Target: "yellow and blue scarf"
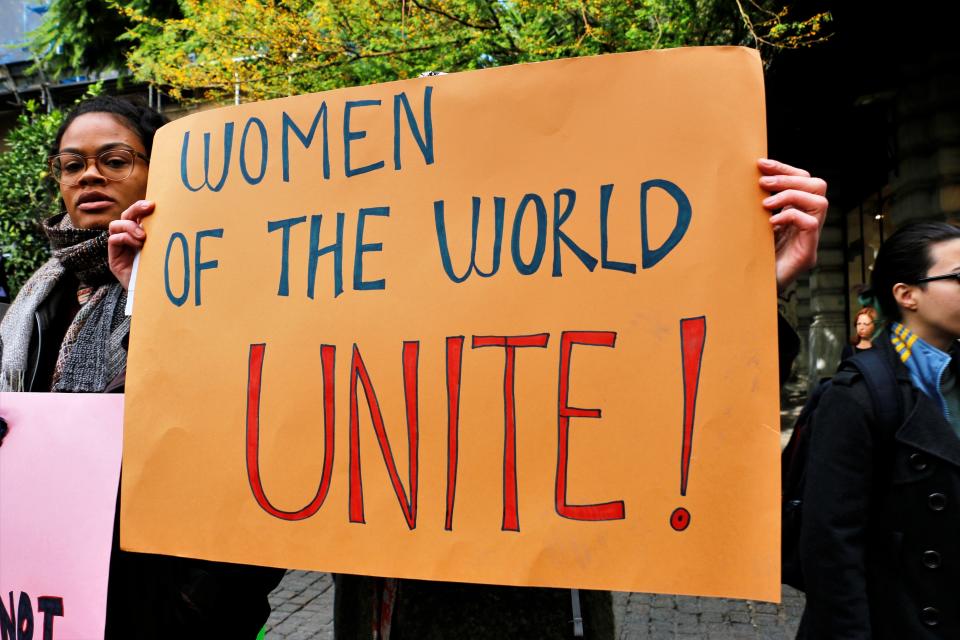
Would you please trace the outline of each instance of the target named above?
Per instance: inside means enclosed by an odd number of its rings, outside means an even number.
[[[894,321],[891,326],[891,341],[898,355],[907,368],[914,385],[937,403],[949,423],[957,430],[960,425],[960,415],[953,415],[943,391],[944,375],[952,359],[951,355],[929,344],[901,324]],[[956,392],[951,384],[951,394]]]

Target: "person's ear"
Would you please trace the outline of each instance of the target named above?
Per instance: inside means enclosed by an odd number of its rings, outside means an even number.
[[[901,308],[911,311],[916,311],[918,304],[917,293],[919,289],[918,285],[913,285],[902,283],[898,283],[893,286],[892,292],[894,299]]]

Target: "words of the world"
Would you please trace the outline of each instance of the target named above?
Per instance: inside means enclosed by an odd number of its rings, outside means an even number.
[[[638,263],[610,257],[608,229],[615,184],[597,186],[595,209],[599,239],[599,257],[582,248],[583,240],[571,237],[562,229],[577,209],[578,192],[563,186],[549,194],[527,193],[512,202],[503,196],[472,196],[470,256],[452,256],[446,228],[447,204],[443,199],[432,202],[438,265],[452,283],[464,283],[472,276],[489,279],[500,271],[505,240],[509,240],[509,262],[518,273],[528,277],[547,267],[552,277],[562,277],[564,247],[591,273],[597,268],[635,274]],[[376,143],[367,139],[368,131],[354,127],[354,113],[370,110],[370,115],[392,119],[392,171],[403,170],[402,141],[411,137],[423,165],[436,165],[432,86],[426,86],[417,110],[405,92],[396,93],[390,110],[379,100],[351,100],[338,105],[343,128],[340,135],[330,133],[331,107],[323,100],[310,123],[296,121],[286,111],[280,112],[280,169],[282,182],[290,182],[297,168],[291,165],[291,147],[296,144],[317,154],[308,161],[312,176],[332,179],[330,144],[342,143],[342,174],[346,180],[388,169],[384,159],[360,166],[353,165],[356,145]],[[364,255],[385,250],[383,244],[368,235],[371,218],[390,218],[390,203],[379,203],[349,213],[298,215],[267,221],[265,234],[278,234],[278,296],[291,296],[289,267],[293,230],[299,225],[308,225],[310,237],[302,249],[308,254],[305,295],[314,300],[321,258],[332,259],[331,290],[334,299],[345,292],[344,262],[352,257],[351,288],[355,291],[381,291],[387,288],[387,278],[364,274]],[[190,147],[197,139],[190,130],[183,134],[180,158],[181,185],[189,191],[221,191],[233,178],[255,188],[267,175],[272,147],[267,125],[258,117],[249,117],[241,128],[233,121],[224,123],[220,148],[216,150],[211,132],[202,132],[203,150],[202,181],[195,177],[200,174],[191,163]],[[640,268],[645,270],[656,266],[683,239],[692,219],[692,205],[681,187],[667,179],[653,178],[640,183]],[[180,307],[192,299],[194,306],[202,305],[202,274],[221,265],[203,245],[203,239],[225,239],[224,227],[196,231],[191,237],[174,231],[167,240],[164,264],[165,293],[172,304]],[[676,216],[671,232],[659,247],[652,247],[649,236],[648,205],[653,190],[661,191],[676,203]],[[493,217],[491,254],[482,267],[477,255],[481,217],[485,211]],[[535,241],[531,255],[524,255],[520,241],[526,227],[532,225]],[[345,256],[344,240],[349,219],[355,238],[353,256]],[[211,155],[223,156],[218,175],[212,175]],[[171,278],[171,272],[183,274],[180,283]],[[552,250],[552,258],[544,265],[548,247]]]

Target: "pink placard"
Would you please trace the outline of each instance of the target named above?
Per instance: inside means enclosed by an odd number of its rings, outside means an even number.
[[[122,445],[123,396],[102,394],[0,393],[0,414],[11,428],[0,449],[0,623],[10,632],[18,627],[22,635],[31,626],[33,639],[103,639],[108,573]]]

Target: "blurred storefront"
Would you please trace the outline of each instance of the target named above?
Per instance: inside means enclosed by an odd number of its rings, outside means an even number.
[[[834,2],[798,2],[806,10],[830,10],[834,17],[834,37],[825,45],[809,51],[788,52],[775,61],[767,75],[768,124],[770,132],[770,155],[804,168],[828,181],[831,205],[821,242],[817,267],[781,300],[781,309],[794,320],[805,344],[795,387],[802,389],[835,371],[842,347],[852,332],[854,316],[860,307],[858,296],[868,286],[877,250],[884,239],[905,222],[920,219],[960,219],[960,42],[949,30],[945,4],[922,0],[907,9],[862,1]]]

